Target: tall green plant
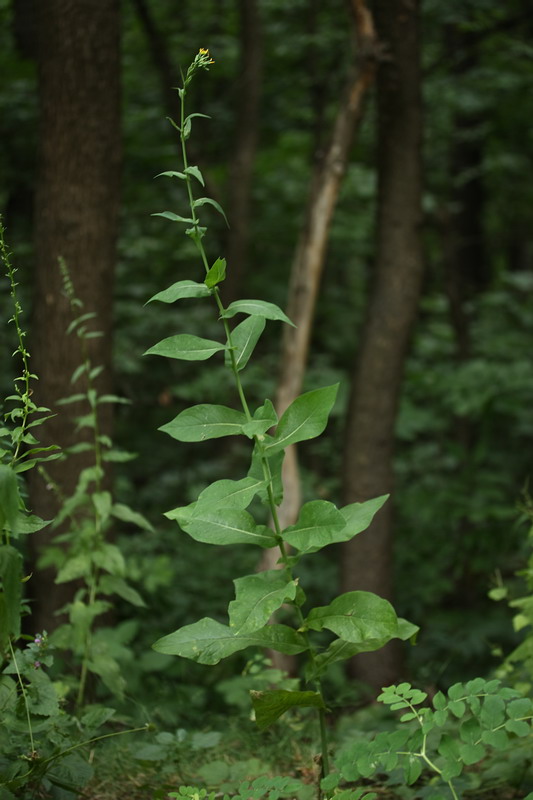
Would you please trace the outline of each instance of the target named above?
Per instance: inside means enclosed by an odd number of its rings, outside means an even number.
[[[17,345],[13,354],[20,362],[20,371],[14,382],[15,392],[4,399],[0,430],[0,660],[11,655],[12,643],[19,638],[22,603],[23,564],[20,549],[15,545],[20,538],[44,528],[49,523],[28,512],[24,497],[24,488],[19,475],[40,463],[59,457],[58,446],[42,447],[34,434],[35,429],[48,417],[49,409],[37,406],[32,399],[32,384],[36,377],[30,370],[30,356],[25,343],[26,334],[21,321],[23,312],[17,293],[16,268],[12,265],[9,251],[5,241],[5,229],[0,218],[0,256],[9,284],[13,313],[9,320],[15,329]]]
[[[224,215],[222,208],[211,198],[196,195],[194,190],[205,185],[200,168],[189,164],[186,145],[194,119],[206,115],[186,112],[186,95],[194,76],[214,63],[207,50],[201,49],[191,64],[178,91],[181,104],[180,124],[173,122],[181,140],[182,170],[161,173],[184,183],[190,208],[185,217],[168,210],[155,215],[186,226],[185,234],[195,243],[204,274],[201,280],[181,280],[150,299],[168,304],[190,298],[210,301],[221,322],[221,341],[203,339],[194,335],[174,334],[150,348],[146,354],[199,362],[220,354],[232,374],[241,408],[201,403],[186,409],[160,429],[181,442],[202,442],[220,437],[242,435],[249,440],[252,453],[248,474],[237,480],[219,480],[204,489],[194,503],[168,511],[166,515],[197,541],[214,545],[246,544],[279,550],[280,569],[235,578],[235,598],[229,605],[229,626],[207,617],[165,636],[153,645],[158,652],[181,656],[203,664],[212,664],[249,647],[270,648],[288,655],[303,654],[306,658],[305,677],[309,687],[304,691],[277,690],[251,693],[257,724],[264,729],[293,707],[313,707],[317,710],[321,739],[323,776],[329,772],[326,721],[326,704],[320,680],[331,664],[356,654],[376,650],[393,638],[408,639],[417,631],[415,626],[397,617],[389,602],[371,593],[356,590],[339,596],[327,606],[306,609],[306,595],[293,571],[300,560],[333,543],[346,541],[366,529],[387,498],[383,497],[338,508],[329,501],[315,500],[303,504],[297,522],[283,530],[279,522],[278,511],[283,492],[281,469],[286,447],[319,436],[325,428],[337,394],[337,385],[316,389],[299,396],[279,418],[269,398],[256,409],[249,406],[241,376],[268,320],[293,324],[279,307],[263,300],[243,299],[224,307],[218,289],[226,274],[226,261],[221,257],[211,260],[204,244],[207,228],[200,214],[208,204]],[[270,616],[283,605],[291,606],[293,624],[269,624]],[[247,509],[257,499],[263,504],[263,520],[271,519],[271,527],[257,520]],[[245,315],[245,320],[231,328],[231,321],[238,315]],[[324,644],[324,630],[335,635],[330,644]]]
[[[78,336],[81,362],[72,375],[71,382],[76,392],[58,402],[62,405],[82,402],[87,412],[76,418],[77,432],[88,432],[87,440],[76,442],[65,454],[87,452],[89,465],[81,470],[74,492],[70,497],[64,497],[60,487],[47,475],[47,480],[61,499],[61,507],[51,527],[61,530],[53,545],[45,551],[41,563],[57,568],[56,583],[79,582],[73,598],[60,612],[68,614],[68,622],[58,627],[50,637],[51,642],[63,650],[71,650],[79,667],[76,706],[82,708],[86,700],[88,679],[91,673],[98,676],[112,693],[122,698],[126,683],[118,658],[125,651],[116,631],[97,625],[98,617],[112,610],[114,598],[118,596],[139,608],[145,605],[140,595],[127,581],[127,568],[123,553],[111,539],[110,527],[118,521],[130,523],[150,532],[153,528],[142,515],[115,501],[104,480],[106,462],[120,462],[133,458],[132,454],[114,447],[111,438],[101,432],[100,417],[102,405],[128,402],[115,395],[99,393],[95,382],[103,367],[92,363],[89,340],[102,334],[89,328],[89,324],[97,316],[95,312],[85,312],[82,301],[77,297],[66,264],[60,259],[64,291],[70,302],[73,318],[66,333]]]

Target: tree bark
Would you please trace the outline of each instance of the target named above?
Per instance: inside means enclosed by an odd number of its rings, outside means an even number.
[[[69,303],[63,293],[57,258],[64,257],[85,311],[98,313],[93,327],[104,335],[92,340],[92,362],[105,368],[98,381],[100,391],[109,391],[111,379],[112,292],[118,223],[121,148],[120,129],[120,103],[119,0],[44,0],[38,4],[38,42],[40,118],[40,148],[35,210],[35,293],[32,335],[32,367],[40,378],[35,390],[37,402],[59,414],[40,429],[42,442],[68,447],[80,438],[70,417],[89,411],[84,406],[68,406],[68,411],[57,409],[57,400],[72,393],[71,375],[82,359],[77,337],[65,335],[72,318]],[[32,624],[36,630],[55,628],[54,612],[69,599],[69,585],[55,586],[51,570],[39,570],[29,586],[34,600]],[[73,491],[80,470],[90,462],[91,452],[51,463],[49,473],[67,495]],[[32,509],[48,520],[57,512],[58,500],[34,470],[30,486]],[[46,531],[31,539],[34,560],[52,535]],[[111,416],[109,411],[101,418],[101,433],[110,434]]]
[[[276,409],[281,414],[301,392],[307,361],[317,297],[324,266],[331,223],[348,162],[350,150],[363,113],[365,96],[375,77],[378,49],[372,17],[362,0],[352,0],[359,51],[359,64],[354,64],[349,75],[330,139],[323,158],[316,166],[311,182],[303,226],[293,259],[288,293],[287,314],[297,327],[285,326],[282,343],[281,362],[276,394]],[[284,500],[280,510],[280,520],[284,527],[295,522],[301,502],[296,448],[290,447],[287,452],[284,465]]]
[[[378,49],[372,18],[363,0],[352,0],[359,50],[359,64],[354,64],[350,72],[328,145],[325,149],[324,158],[317,163],[311,181],[304,222],[293,260],[288,295],[287,314],[297,327],[285,326],[275,404],[278,414],[282,413],[301,392],[307,360],[317,296],[324,265],[330,228],[343,178],[346,171],[350,149],[362,116],[365,96],[375,77]],[[278,513],[280,525],[283,529],[296,521],[301,504],[301,493],[297,452],[293,445],[286,450],[283,469],[284,498]],[[277,568],[277,555],[275,550],[265,550],[259,565],[260,570]],[[292,659],[273,652],[272,658],[276,666],[292,671]]]
[[[421,143],[422,125],[417,0],[377,0],[375,7],[376,29],[389,58],[380,65],[378,76],[378,172],[377,245],[375,272],[360,349],[353,377],[344,454],[344,502],[362,501],[393,491],[394,430],[409,339],[418,306],[423,266],[420,230],[421,220]],[[342,554],[341,577],[343,591],[358,590],[372,591],[390,599],[392,595],[392,504],[390,500],[377,516],[370,529],[344,546]],[[375,688],[391,683],[399,676],[398,648],[388,646],[383,650],[357,657],[349,666],[352,674]]]

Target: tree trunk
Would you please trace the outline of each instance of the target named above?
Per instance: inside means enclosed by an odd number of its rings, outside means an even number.
[[[323,158],[317,165],[312,178],[303,226],[292,264],[286,313],[297,327],[284,326],[280,370],[276,394],[276,409],[281,414],[301,393],[307,361],[317,297],[325,261],[331,223],[348,162],[349,153],[362,116],[365,96],[375,77],[377,46],[372,18],[362,1],[354,0],[353,4],[356,20],[356,31],[359,48],[359,65],[354,65],[349,76],[330,139]],[[280,520],[284,527],[295,522],[301,502],[296,449],[292,447],[287,450],[284,466],[284,500],[280,512]]]
[[[378,76],[378,170],[377,249],[375,271],[361,345],[353,378],[344,455],[344,503],[362,501],[393,491],[394,429],[409,338],[417,310],[423,267],[420,231],[421,219],[421,139],[422,127],[418,25],[418,2],[411,0],[377,0],[375,7],[376,29],[389,58],[380,65]],[[370,529],[343,547],[341,573],[342,591],[359,590],[372,591],[390,599],[392,595],[391,551],[392,547],[392,504],[390,500],[377,516]],[[394,682],[398,675],[399,667],[398,649],[390,646],[383,650],[358,657],[349,665],[353,675],[375,688]]]
[[[77,337],[65,335],[72,315],[63,291],[57,258],[64,257],[85,312],[97,312],[94,328],[103,332],[103,337],[92,339],[92,362],[105,368],[99,380],[99,390],[109,391],[111,378],[111,331],[112,291],[118,227],[120,156],[120,103],[119,0],[44,0],[38,4],[40,127],[40,146],[35,213],[35,295],[32,334],[32,367],[40,378],[35,390],[37,402],[59,414],[40,429],[42,442],[68,447],[80,438],[70,417],[89,411],[84,406],[68,406],[68,411],[56,408],[57,400],[72,393],[71,375],[82,359]],[[69,585],[55,586],[51,571],[39,570],[29,587],[34,600],[32,625],[36,631],[55,627],[54,612],[69,599]],[[67,495],[73,491],[80,469],[93,461],[91,452],[51,464],[49,473]],[[31,501],[34,511],[48,520],[57,512],[57,499],[34,470],[31,482]],[[46,531],[30,539],[34,560],[51,536]],[[110,434],[111,416],[109,412],[101,419],[101,433]]]
[[[312,177],[303,227],[292,264],[287,307],[287,314],[297,327],[285,326],[275,405],[279,415],[292,403],[301,392],[307,359],[317,296],[325,260],[329,232],[343,177],[346,171],[350,149],[362,115],[366,93],[375,77],[377,47],[372,18],[362,0],[352,0],[359,46],[360,66],[354,65],[348,77],[347,84],[324,157],[317,165]],[[301,504],[301,491],[296,447],[290,446],[286,452],[283,469],[284,498],[279,510],[279,524],[284,528],[296,521]],[[265,550],[259,565],[260,571],[277,567],[277,554],[275,550]],[[271,656],[278,667],[290,669],[292,659],[275,653]]]

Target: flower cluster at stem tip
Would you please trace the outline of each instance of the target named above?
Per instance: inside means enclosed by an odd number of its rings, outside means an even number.
[[[215,63],[211,57],[208,49],[204,48],[200,48],[189,68],[188,68],[185,80],[185,86],[188,84],[196,72],[201,69],[205,69],[208,70],[210,65]]]

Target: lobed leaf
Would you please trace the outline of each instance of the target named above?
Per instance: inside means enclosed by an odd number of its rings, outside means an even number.
[[[276,611],[288,600],[294,600],[297,588],[297,580],[287,581],[284,573],[280,570],[269,570],[234,580],[236,599],[230,602],[228,607],[230,626],[238,634],[252,632],[261,628],[266,625],[272,615]]]
[[[186,626],[159,639],[152,647],[158,652],[188,658],[201,664],[213,665],[234,653],[252,646],[270,648],[289,655],[295,655],[307,649],[305,639],[293,629],[284,625],[267,625],[262,629],[246,635],[235,635],[229,627],[209,618],[205,618],[197,622]]]

